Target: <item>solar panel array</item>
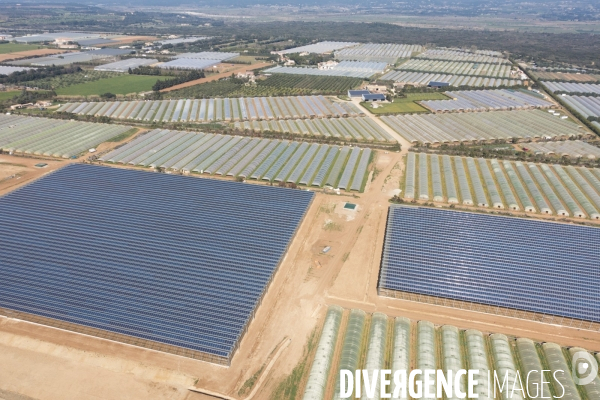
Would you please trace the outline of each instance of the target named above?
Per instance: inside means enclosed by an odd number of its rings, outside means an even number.
[[[553,106],[553,103],[523,91],[503,89],[497,90],[483,90],[469,91],[445,92],[446,95],[452,98],[451,100],[428,100],[422,101],[419,103],[434,112],[467,111],[517,110],[523,109],[546,108]]]
[[[133,69],[142,66],[146,66],[157,63],[159,61],[156,59],[140,58],[132,58],[128,59],[122,60],[102,65],[95,67],[94,70],[99,71],[122,72],[128,72],[129,68]]]
[[[454,75],[464,75],[495,78],[510,78],[511,64],[496,63],[492,64],[488,63],[464,62],[452,61],[444,61],[421,59],[412,59],[401,65],[399,69],[404,71],[427,72],[432,72],[449,74]]]
[[[529,143],[526,145],[522,146],[537,154],[554,155],[578,158],[600,158],[600,148],[588,143],[577,140],[572,141],[566,141]]]
[[[513,86],[522,85],[522,81],[515,79],[504,79],[498,78],[480,77],[468,75],[456,75],[440,73],[435,73],[417,72],[398,70],[393,70],[383,75],[379,80],[390,80],[400,84],[407,84],[415,86],[425,86],[432,82],[446,82],[455,87],[465,86],[474,87],[488,87]]]
[[[365,115],[360,109],[350,102],[336,102],[322,96],[296,96],[290,97],[224,98],[194,100],[190,99],[145,101],[67,103],[58,108],[58,112],[68,112],[83,115],[105,116],[113,118],[149,121],[178,122],[202,122],[248,120],[258,120],[341,117]]]
[[[541,138],[558,139],[565,139],[586,133],[575,124],[571,122],[557,118],[539,110],[524,110],[522,111],[499,111],[480,113],[449,113],[420,115],[386,116],[380,118],[400,135],[410,142],[428,144],[471,142],[520,139],[532,140]]]
[[[600,229],[589,227],[482,214],[397,205],[391,205],[389,214],[378,288],[381,293],[400,292],[490,306],[533,313],[600,323],[600,278],[597,267],[600,256]],[[557,324],[568,323],[560,318],[555,318]]]
[[[190,357],[223,364],[229,363],[314,196],[312,192],[187,177],[81,164],[72,164],[0,199],[0,213],[4,217],[0,229],[0,308],[17,311],[17,317]]]
[[[419,153],[408,156],[403,197],[408,200],[415,199],[453,204],[476,205],[479,207],[516,210],[581,218],[600,219],[600,169],[580,168],[569,166],[503,161],[493,159],[456,157],[445,155]]]
[[[293,67],[277,66],[263,71],[264,73],[277,74],[295,74],[304,75],[327,76],[339,76],[361,78],[369,78],[378,73],[382,73],[385,69],[388,63],[384,62],[342,61],[329,69],[320,69],[312,67]]]
[[[344,48],[358,45],[360,43],[352,42],[342,42],[327,41],[320,42],[308,45],[292,48],[277,52],[280,54],[285,54],[300,53],[304,52],[320,54],[330,52]]]
[[[371,149],[352,148],[353,155],[349,155],[351,148],[316,144],[253,138],[226,135],[162,130],[157,129],[139,137],[101,157],[101,161],[147,167],[162,168],[171,171],[204,173],[210,175],[240,177],[265,181],[293,183],[309,186],[321,187],[327,185],[344,189],[362,191],[371,155]]]
[[[410,58],[413,53],[422,52],[422,45],[391,44],[384,44],[368,43],[353,47],[340,50],[335,52],[335,58],[339,60],[347,60],[371,62],[384,62],[388,64],[394,64],[400,58]]]
[[[544,81],[543,80],[542,84],[548,88],[551,92],[556,93],[558,92],[572,94],[596,94],[600,95],[600,84],[582,83],[555,82]]]
[[[270,121],[255,121],[235,122],[234,127],[238,129],[262,132],[266,131],[275,132],[291,133],[301,135],[310,135],[332,137],[353,141],[397,142],[393,137],[370,118],[361,117],[357,118],[342,118],[306,119]]]
[[[10,115],[0,115],[0,150],[8,152],[21,153],[29,155],[38,155],[68,158],[94,147],[103,142],[129,130],[131,126],[92,123]]]

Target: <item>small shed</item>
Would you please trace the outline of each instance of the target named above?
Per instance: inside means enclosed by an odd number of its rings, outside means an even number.
[[[362,100],[368,102],[372,102],[385,101],[386,99],[385,95],[383,94],[363,94],[362,96]]]
[[[351,98],[362,98],[362,96],[366,94],[367,95],[371,93],[367,90],[349,90],[348,93],[348,97]]]

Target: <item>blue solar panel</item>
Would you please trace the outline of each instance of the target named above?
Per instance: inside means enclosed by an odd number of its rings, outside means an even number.
[[[74,164],[57,171],[0,199],[0,307],[187,349],[218,357],[225,363],[229,361],[307,209],[313,198],[313,192],[79,164]]]
[[[405,206],[390,206],[379,285],[379,289],[413,293],[595,322],[600,322],[600,229],[596,228],[499,216]]]

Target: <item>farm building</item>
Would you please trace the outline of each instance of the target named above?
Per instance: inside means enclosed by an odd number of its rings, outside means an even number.
[[[71,164],[11,193],[0,199],[0,212],[2,216],[0,258],[6,262],[0,263],[0,312],[11,317],[214,363],[228,365],[271,282],[314,196],[313,192],[188,177],[82,164]]]
[[[351,98],[362,98],[363,95],[367,95],[370,94],[369,90],[349,90],[348,93],[348,97]]]
[[[365,94],[361,95],[362,101],[369,102],[379,102],[387,100],[384,94],[377,93],[373,94],[369,93],[370,94]]]
[[[600,250],[596,244],[600,241],[600,229],[591,227],[492,215],[399,205],[390,206],[377,293],[384,296],[530,320],[596,331],[600,329],[600,296],[597,266]]]

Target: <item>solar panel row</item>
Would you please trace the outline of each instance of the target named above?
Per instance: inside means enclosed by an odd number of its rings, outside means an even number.
[[[449,300],[447,304],[457,306],[453,301],[471,304],[481,304],[491,309],[501,308],[557,317],[553,323],[568,324],[573,320],[600,323],[600,275],[596,266],[600,253],[597,244],[600,239],[600,229],[595,228],[498,216],[416,207],[392,205],[390,208],[378,288],[381,294],[394,296],[394,293],[402,292]],[[520,317],[516,311],[512,316]]]
[[[91,334],[112,338],[138,338],[137,345],[149,347],[155,342],[167,345],[166,351],[224,364],[229,362],[313,197],[311,192],[235,183],[80,164],[72,164],[0,199],[0,213],[4,217],[0,229],[0,282],[0,308],[36,316],[68,323],[67,329],[79,330],[83,327],[95,329]]]

